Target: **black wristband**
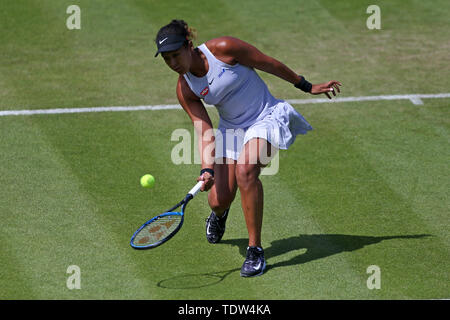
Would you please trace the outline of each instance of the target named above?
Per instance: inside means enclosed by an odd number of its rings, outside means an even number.
[[[204,172],[208,172],[213,178],[214,176],[214,170],[209,168],[203,168],[205,169],[201,169],[200,173],[200,177]]]
[[[294,84],[295,87],[305,92],[310,93],[312,88],[312,84],[306,80],[303,76],[300,75],[301,79],[298,83]]]

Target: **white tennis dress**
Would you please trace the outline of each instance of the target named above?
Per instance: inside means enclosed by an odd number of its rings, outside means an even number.
[[[189,72],[183,75],[189,86],[194,93],[207,104],[214,105],[217,109],[220,117],[218,129],[216,133],[216,145],[215,158],[227,157],[237,161],[244,144],[253,138],[261,138],[265,139],[278,149],[287,149],[295,140],[297,134],[305,134],[312,129],[311,125],[289,104],[272,96],[263,80],[259,76],[254,69],[240,64],[230,65],[219,60],[212,54],[204,43],[197,48],[207,57],[209,69],[206,75],[198,78]]]

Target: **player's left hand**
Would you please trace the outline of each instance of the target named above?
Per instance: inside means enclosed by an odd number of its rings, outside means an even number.
[[[329,99],[332,99],[330,92],[336,97],[336,93],[340,93],[340,89],[339,86],[343,85],[338,81],[337,81],[333,80],[325,83],[317,84],[313,84],[311,90],[311,94],[316,95],[324,93]]]

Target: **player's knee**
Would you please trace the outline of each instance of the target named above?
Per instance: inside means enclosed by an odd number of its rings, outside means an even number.
[[[259,165],[253,164],[241,164],[236,166],[236,180],[239,187],[245,187],[255,182],[258,178],[261,171],[261,169]]]

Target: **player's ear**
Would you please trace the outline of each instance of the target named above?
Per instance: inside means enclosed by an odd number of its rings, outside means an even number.
[[[184,45],[186,49],[189,54],[189,55],[193,56],[192,55],[194,52],[194,47],[192,41],[189,40],[186,44],[185,42],[185,45]]]

